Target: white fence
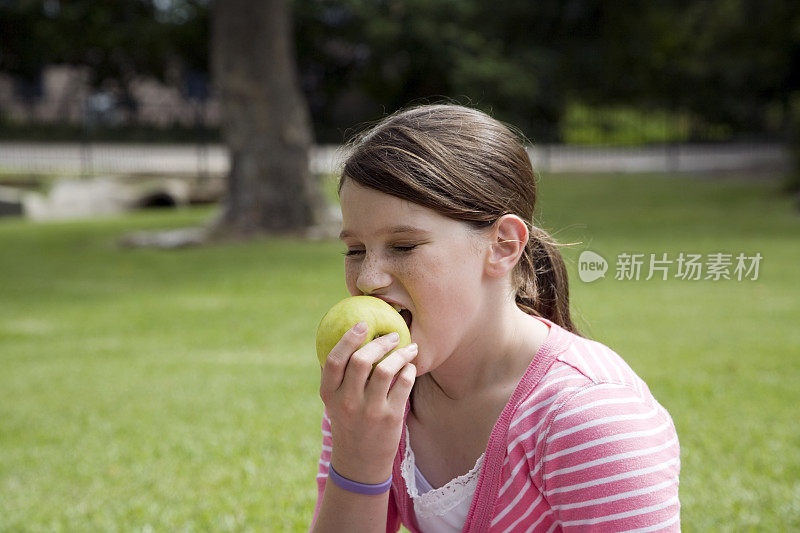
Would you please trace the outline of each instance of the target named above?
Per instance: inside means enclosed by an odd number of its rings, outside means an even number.
[[[224,175],[229,169],[228,151],[222,144],[184,145],[88,143],[32,143],[0,142],[0,174],[58,174],[78,176],[90,176],[114,174],[156,174]],[[791,163],[788,151],[783,145],[764,143],[738,143],[734,144],[702,144],[635,147],[587,147],[555,145],[529,147],[529,153],[537,170],[541,172],[696,172],[762,170],[786,170]],[[314,146],[310,159],[310,166],[313,172],[336,172],[345,154],[339,146]]]

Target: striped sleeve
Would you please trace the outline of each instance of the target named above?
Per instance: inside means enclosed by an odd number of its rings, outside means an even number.
[[[540,487],[558,525],[565,531],[678,531],[680,527],[680,506],[678,496],[678,481],[680,462],[677,434],[669,414],[655,400],[643,398],[635,389],[627,385],[604,383],[588,385],[575,392],[551,413],[551,418],[537,445],[540,463],[534,472],[534,483]]]
[[[329,470],[332,448],[332,441],[330,421],[326,412],[324,412],[321,425],[322,437],[322,441],[321,450],[316,478],[317,486],[317,498],[313,517],[312,526],[316,521],[321,505]]]

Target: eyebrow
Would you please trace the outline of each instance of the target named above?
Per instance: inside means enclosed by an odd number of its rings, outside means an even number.
[[[427,231],[413,226],[407,225],[397,225],[399,226],[394,226],[383,229],[377,232],[379,234],[385,234],[390,235],[404,233],[428,233]],[[344,230],[338,235],[340,240],[353,236],[350,232]]]

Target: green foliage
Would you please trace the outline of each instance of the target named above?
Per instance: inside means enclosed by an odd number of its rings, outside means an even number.
[[[322,405],[318,397],[319,370],[314,351],[315,324],[330,305],[345,295],[339,243],[279,239],[167,251],[118,249],[115,240],[127,231],[196,225],[214,214],[208,208],[139,213],[108,220],[38,224],[8,219],[0,221],[0,428],[0,531],[196,530],[205,531],[306,531],[313,510]],[[645,380],[676,421],[682,449],[681,503],[686,531],[799,530],[800,441],[796,429],[796,406],[800,401],[800,339],[796,301],[798,220],[775,180],[740,181],[688,176],[543,176],[537,218],[560,242],[584,244],[561,247],[570,273],[572,310],[581,331],[617,350]],[[577,278],[576,261],[582,249],[593,249],[611,262],[619,252],[760,252],[765,258],[757,281],[615,281],[612,276],[586,285]]]
[[[292,2],[300,76],[320,142],[342,142],[354,124],[372,120],[409,104],[447,99],[473,105],[516,124],[536,142],[558,141],[562,118],[576,101],[597,109],[620,106],[692,115],[704,123],[738,132],[783,136],[789,112],[788,95],[800,84],[800,3],[789,0],[762,2],[732,0],[640,2],[560,1],[555,0],[491,2],[472,0],[316,0]],[[208,73],[211,9],[209,0],[140,0],[47,2],[23,0],[0,4],[0,70],[34,81],[43,65],[64,62],[91,66],[92,83],[117,85],[123,93],[134,74],[152,74],[184,90],[190,73]],[[691,137],[714,141],[722,132],[694,128]],[[651,117],[632,128],[650,137]]]
[[[173,74],[175,68],[207,72],[208,20],[208,0],[177,0],[157,2],[137,0],[116,0],[112,2],[98,2],[90,0],[72,0],[68,2],[43,2],[36,0],[23,0],[16,2],[0,2],[0,70],[19,75],[28,80],[34,80],[44,65],[62,63],[85,65],[91,68],[92,82],[98,85],[106,81],[119,81],[122,91],[134,75],[152,75],[165,80]]]
[[[571,44],[583,43],[590,38],[574,30],[591,24],[593,10],[577,10],[568,18],[563,17],[558,2],[505,2],[502,8],[482,2],[445,0],[402,2],[349,0],[342,2],[295,2],[299,65],[306,74],[306,89],[316,124],[343,121],[348,125],[378,118],[384,113],[410,104],[450,100],[470,104],[490,112],[502,120],[514,120],[526,133],[537,139],[552,137],[561,112],[566,85],[564,69],[570,62]]]
[[[785,184],[786,190],[792,192],[800,194],[800,91],[796,91],[791,94],[789,98],[789,132],[788,145],[793,164],[793,170],[788,173]]]
[[[686,112],[681,113],[658,109],[648,111],[628,106],[591,107],[580,103],[571,103],[567,105],[560,127],[561,140],[567,144],[582,145],[641,145],[661,143],[677,143],[695,140],[712,141],[725,141],[733,135],[732,127],[724,125],[707,125],[701,119]]]
[[[646,113],[633,108],[617,107],[593,109],[581,104],[572,104],[567,107],[561,126],[562,138],[567,144],[599,144],[630,145],[686,141],[690,137],[687,116],[674,115],[664,111],[657,111]]]
[[[712,0],[704,2],[603,3],[598,23],[599,33],[596,49],[579,63],[572,89],[581,100],[606,104],[614,102],[672,109],[684,109],[704,118],[709,123],[721,123],[736,127],[739,131],[764,131],[770,129],[766,120],[770,103],[778,104],[784,113],[787,93],[798,85],[800,37],[796,30],[800,21],[800,4],[786,0],[757,3],[744,0]]]
[[[343,128],[328,131],[326,127],[375,119],[383,113],[416,102],[449,97],[490,111],[503,121],[511,118],[535,141],[558,141],[559,125],[571,102],[583,102],[593,108],[619,105],[639,109],[660,109],[670,113],[689,113],[705,126],[692,125],[691,137],[707,141],[729,136],[731,131],[782,134],[787,92],[800,80],[800,37],[794,29],[800,21],[799,4],[783,0],[758,5],[740,0],[716,0],[701,3],[661,2],[635,4],[591,1],[567,4],[555,1],[494,3],[444,0],[404,2],[349,0],[341,2],[321,0],[314,2],[295,2],[299,61],[315,122],[323,136],[335,130],[332,140],[341,141]],[[645,124],[629,125],[625,138],[640,130],[649,140],[653,118],[645,117]],[[681,132],[659,136],[679,139],[687,134]],[[665,124],[666,129],[686,128]]]

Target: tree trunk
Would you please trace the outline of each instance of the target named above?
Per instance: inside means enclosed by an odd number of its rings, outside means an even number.
[[[222,109],[223,134],[231,155],[231,165],[223,211],[213,229],[214,233],[238,236],[249,236],[261,233],[297,233],[313,225],[320,209],[319,188],[309,169],[309,151],[312,141],[312,130],[307,105],[299,85],[289,9],[285,0],[220,0],[213,3],[212,19],[211,68]]]

